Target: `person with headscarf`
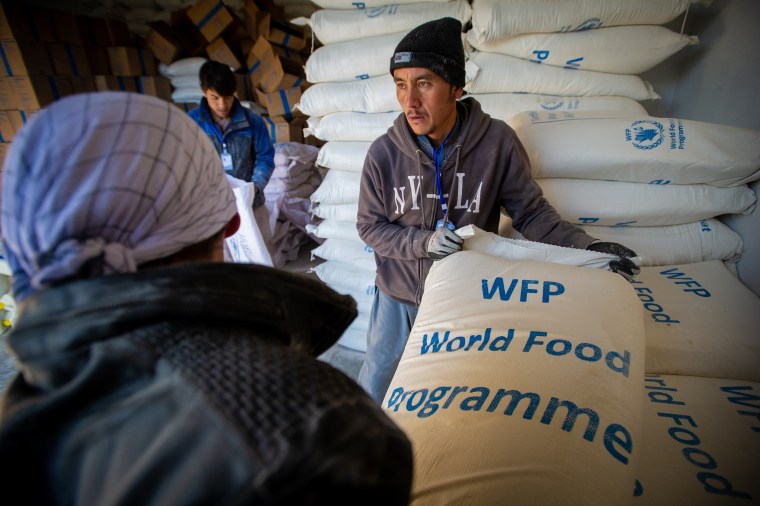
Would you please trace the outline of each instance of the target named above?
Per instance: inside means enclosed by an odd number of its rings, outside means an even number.
[[[5,161],[2,185],[2,234],[20,314],[7,342],[20,368],[0,399],[0,487],[5,497],[23,498],[24,504],[407,504],[411,482],[411,448],[405,436],[349,377],[315,358],[333,344],[356,315],[355,303],[312,278],[265,267],[222,263],[222,241],[237,228],[235,200],[215,149],[193,121],[177,107],[156,98],[128,93],[106,92],[70,96],[41,111],[16,136]]]

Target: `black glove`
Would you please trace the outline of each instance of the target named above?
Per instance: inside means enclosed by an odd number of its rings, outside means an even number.
[[[435,233],[431,237],[427,245],[427,252],[430,258],[437,260],[444,258],[450,254],[461,250],[463,246],[463,240],[452,231],[446,227],[442,227],[437,229]]]
[[[635,252],[620,244],[612,242],[595,242],[588,246],[587,250],[614,255],[620,257],[619,260],[614,260],[610,262],[610,269],[614,272],[620,274],[628,280],[632,280],[634,276],[640,273],[640,269],[630,258],[638,256]]]

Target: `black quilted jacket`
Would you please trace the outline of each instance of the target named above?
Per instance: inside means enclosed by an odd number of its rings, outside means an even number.
[[[316,280],[263,267],[222,264],[195,264],[70,283],[28,298],[8,343],[22,370],[10,384],[0,404],[0,489],[11,504],[121,505],[240,504],[284,505],[407,504],[412,470],[410,443],[404,435],[350,378],[314,357],[331,346],[357,314],[351,298],[337,294]]]

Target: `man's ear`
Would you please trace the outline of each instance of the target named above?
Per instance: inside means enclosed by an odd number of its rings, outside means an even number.
[[[455,99],[457,100],[461,99],[461,98],[463,94],[463,87],[459,87],[455,89]]]
[[[241,222],[239,214],[235,212],[235,214],[228,222],[225,228],[225,239],[230,237],[235,234],[238,230]]]

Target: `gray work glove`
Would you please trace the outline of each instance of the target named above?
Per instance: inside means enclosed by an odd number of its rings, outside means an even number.
[[[428,256],[434,260],[439,260],[453,253],[461,250],[463,246],[463,240],[452,231],[446,227],[442,227],[437,229],[428,242],[427,247]]]
[[[612,260],[609,265],[612,271],[621,275],[631,282],[634,276],[640,273],[640,269],[630,258],[638,256],[635,252],[620,244],[612,242],[595,242],[588,246],[587,250],[619,256],[619,260]]]

